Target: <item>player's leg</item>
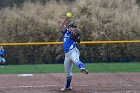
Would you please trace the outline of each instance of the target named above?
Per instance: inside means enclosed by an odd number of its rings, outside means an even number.
[[[71,53],[70,59],[76,64],[79,69],[82,68],[84,68],[84,64],[81,62],[79,58],[80,54],[79,50],[78,49],[74,49]]]
[[[1,58],[2,66],[2,68],[4,68],[5,60],[4,58]]]
[[[0,66],[2,69],[2,64],[1,57],[0,58]]]
[[[65,61],[64,66],[65,66],[66,78],[66,83],[65,87],[68,88],[70,87],[72,79],[72,67],[73,65],[71,61]]]
[[[80,54],[79,50],[76,48],[76,49],[72,51],[70,58],[77,66],[80,70],[82,73],[88,74],[88,72],[85,68],[83,63],[81,62],[79,58]]]
[[[71,88],[72,74],[72,69],[73,65],[69,58],[69,55],[65,55],[64,65],[66,74],[66,83],[64,87],[64,88],[61,89],[62,92],[71,90],[73,88]]]
[[[4,68],[5,60],[3,57],[0,58],[1,62],[1,68]]]

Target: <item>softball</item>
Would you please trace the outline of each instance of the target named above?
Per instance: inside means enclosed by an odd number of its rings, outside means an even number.
[[[66,12],[66,17],[72,17],[72,14],[68,12],[67,14]]]

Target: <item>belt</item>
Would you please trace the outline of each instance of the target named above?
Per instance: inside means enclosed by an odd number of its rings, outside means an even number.
[[[74,48],[73,49],[69,49],[69,50],[73,50]]]
[[[73,49],[68,49],[70,50],[64,53],[66,53],[70,52],[72,50],[76,48],[71,48]]]
[[[76,49],[74,48],[70,49],[68,50],[71,50]]]

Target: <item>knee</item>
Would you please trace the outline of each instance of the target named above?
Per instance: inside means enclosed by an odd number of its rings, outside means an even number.
[[[71,77],[72,75],[72,73],[66,73],[67,78],[68,77]]]
[[[72,61],[75,63],[79,62],[79,59],[73,59]]]

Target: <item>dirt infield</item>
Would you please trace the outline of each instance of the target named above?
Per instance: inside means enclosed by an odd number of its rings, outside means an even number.
[[[87,75],[86,75],[79,73],[74,73],[73,75],[73,79],[72,84],[73,90],[66,93],[140,93],[140,73],[91,73]],[[9,75],[0,75],[0,93],[62,93],[60,90],[65,82],[65,74],[59,73],[47,73],[45,74],[33,74],[33,76],[19,76],[15,74]]]

